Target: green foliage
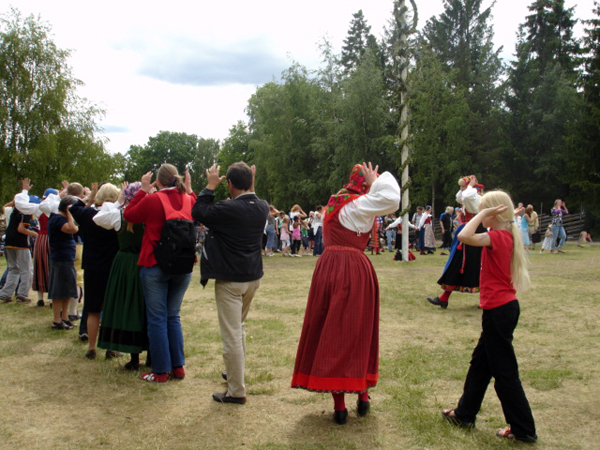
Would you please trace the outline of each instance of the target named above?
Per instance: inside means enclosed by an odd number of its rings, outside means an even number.
[[[578,43],[573,37],[573,28],[576,22],[572,19],[573,9],[564,9],[564,0],[540,0],[534,2],[529,8],[532,13],[521,26],[517,46],[517,60],[513,62],[509,71],[506,121],[505,128],[510,143],[502,157],[506,171],[503,178],[510,181],[513,196],[531,203],[550,202],[555,198],[566,198],[569,193],[569,181],[564,178],[566,164],[570,164],[569,143],[582,113],[582,102],[576,86],[575,70],[580,52]]]
[[[107,154],[104,148],[104,142],[95,136],[99,130],[95,122],[103,115],[103,111],[76,96],[75,89],[83,83],[74,78],[67,62],[69,51],[58,48],[52,40],[50,27],[33,16],[23,18],[16,9],[0,18],[0,197],[7,201],[19,188],[19,181],[25,177],[30,177],[41,192],[48,186],[58,187],[62,179],[77,180],[85,184],[112,177],[118,167],[118,159]]]
[[[456,181],[460,175],[469,171],[468,160],[460,156],[469,152],[468,127],[470,113],[465,92],[462,88],[452,88],[452,75],[445,72],[439,61],[432,52],[424,50],[416,68],[411,75],[410,89],[413,93],[411,103],[414,157],[412,169],[415,188],[411,195],[415,204],[428,204],[437,198],[444,204],[454,204]],[[440,193],[438,198],[435,192]]]
[[[337,120],[333,128],[335,135],[334,143],[333,170],[330,177],[331,186],[340,186],[346,182],[350,171],[354,164],[366,161],[375,161],[384,170],[394,171],[393,144],[394,123],[387,99],[381,70],[378,64],[377,57],[371,52],[367,52],[362,61],[351,75],[341,82],[341,91],[344,95],[336,95],[336,108]]]
[[[568,156],[566,163],[565,181],[571,186],[570,196],[575,201],[583,205],[587,212],[592,212],[596,217],[600,217],[600,5],[596,1],[594,11],[596,18],[583,22],[588,26],[585,30],[584,42],[584,72],[582,77],[583,91],[583,113],[568,141]]]
[[[182,176],[188,169],[192,179],[192,186],[195,192],[199,192],[206,184],[205,170],[215,163],[219,149],[219,141],[212,139],[205,139],[181,132],[160,131],[155,137],[150,137],[146,146],[131,146],[126,156],[126,168],[124,174],[126,180],[131,181],[139,180],[143,174],[149,171],[155,172],[164,162],[174,165]]]
[[[414,178],[421,203],[429,202],[436,203],[439,190],[443,204],[454,203],[456,180],[461,175],[475,173],[487,186],[497,172],[494,166],[501,147],[501,124],[499,118],[499,104],[502,97],[503,87],[499,80],[503,74],[499,56],[500,49],[494,50],[493,41],[493,29],[490,23],[492,6],[482,10],[482,0],[445,0],[445,11],[437,18],[430,19],[424,27],[421,44],[421,59],[415,75],[418,79],[413,91],[415,141],[413,147],[415,155]]]
[[[327,200],[323,195],[326,179],[314,177],[322,163],[316,156],[319,147],[314,144],[316,138],[323,134],[322,108],[324,93],[316,81],[309,77],[306,69],[296,64],[282,74],[283,84],[272,82],[260,87],[249,101],[248,110],[250,121],[251,138],[249,142],[249,149],[253,152],[256,165],[256,190],[279,209],[285,209],[296,203],[303,205],[317,205]]]
[[[361,9],[357,13],[353,14],[352,22],[343,46],[340,61],[344,69],[345,75],[348,75],[359,66],[368,50],[375,55],[379,56],[379,47],[376,39],[370,32],[371,28],[368,24]]]

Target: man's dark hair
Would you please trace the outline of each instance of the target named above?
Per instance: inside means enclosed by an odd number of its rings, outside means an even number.
[[[236,162],[231,165],[227,170],[226,179],[231,182],[233,186],[237,189],[241,190],[246,191],[250,189],[252,185],[252,171],[250,167],[244,162]]]
[[[58,207],[58,211],[64,213],[66,212],[69,206],[73,204],[78,200],[75,196],[68,195],[61,199]]]

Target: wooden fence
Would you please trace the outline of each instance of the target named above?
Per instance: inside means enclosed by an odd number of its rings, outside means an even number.
[[[581,214],[577,213],[578,214],[570,214],[563,216],[563,223],[567,236],[567,240],[577,240],[583,228],[585,221],[585,213]],[[543,238],[547,226],[551,224],[552,216],[548,214],[539,214],[540,230]],[[436,217],[434,226],[434,230],[437,239],[441,239],[441,228],[439,222]]]

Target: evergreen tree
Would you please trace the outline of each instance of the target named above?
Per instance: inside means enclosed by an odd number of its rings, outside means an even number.
[[[342,49],[341,58],[341,63],[344,68],[344,74],[347,75],[357,68],[368,50],[371,50],[375,55],[379,56],[379,47],[376,38],[370,33],[371,27],[368,26],[362,10],[357,11],[359,12],[353,14],[353,19]]]
[[[501,82],[503,71],[499,55],[501,48],[495,50],[493,43],[494,32],[490,22],[493,3],[482,11],[482,0],[445,0],[445,10],[438,18],[433,17],[426,23],[422,35],[422,45],[438,59],[445,74],[449,89],[456,89],[463,94],[470,112],[461,115],[461,120],[465,120],[466,132],[462,141],[462,159],[468,162],[467,172],[477,174],[487,185],[495,175],[494,156],[501,152],[501,123],[499,119],[500,102],[502,98],[503,86]],[[455,173],[455,179],[463,173]],[[415,152],[420,151],[415,146]]]
[[[574,127],[581,114],[581,105],[576,86],[576,71],[580,55],[579,43],[573,37],[573,28],[576,22],[572,17],[574,8],[564,9],[564,0],[535,0],[529,8],[532,13],[519,28],[518,40],[516,46],[516,59],[509,70],[506,124],[506,132],[511,142],[502,156],[506,170],[504,174],[513,187],[513,195],[532,203],[543,202],[548,204],[558,197],[564,198],[569,194],[568,183],[561,182],[567,158],[569,136],[574,132]]]
[[[564,0],[536,0],[529,7],[530,14],[526,19],[525,23],[520,26],[520,34],[517,46],[517,56],[521,58],[527,55],[527,60],[532,63],[539,76],[543,76],[548,67],[558,63],[565,74],[574,78],[580,63],[580,44],[574,36],[574,27],[577,20],[573,18],[574,7],[565,9]]]
[[[569,156],[566,160],[566,168],[565,179],[570,185],[570,196],[572,200],[584,205],[586,211],[600,218],[600,4],[595,0],[593,12],[596,17],[583,22],[586,26],[583,40],[584,48],[584,70],[582,78],[584,107],[583,113],[569,142]],[[589,231],[592,227],[586,227]]]

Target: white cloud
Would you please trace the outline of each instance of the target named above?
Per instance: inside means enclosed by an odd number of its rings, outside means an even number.
[[[293,60],[314,70],[320,61],[317,44],[327,35],[335,51],[340,50],[354,13],[361,8],[373,34],[379,37],[391,18],[393,0],[347,0],[343,2],[308,0],[301,2],[286,2],[279,0],[200,2],[173,0],[165,3],[151,0],[107,0],[97,3],[74,0],[20,0],[14,5],[25,15],[38,14],[52,26],[55,42],[59,47],[75,50],[70,60],[75,76],[86,83],[80,94],[107,110],[107,115],[102,124],[109,139],[108,149],[113,152],[124,152],[132,145],[142,145],[162,130],[185,132],[207,138],[224,139],[237,120],[246,120],[245,107],[255,88],[277,77]],[[512,56],[517,28],[528,13],[527,7],[533,0],[498,0],[493,10],[497,46],[504,45],[504,58]],[[418,0],[420,29],[430,17],[443,11],[443,0]],[[594,0],[578,0],[577,17],[590,17]],[[0,0],[0,12],[8,12],[10,3]],[[567,6],[573,6],[576,0],[567,0]],[[491,0],[484,0],[484,6],[491,4]]]

